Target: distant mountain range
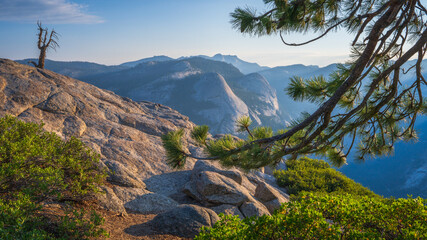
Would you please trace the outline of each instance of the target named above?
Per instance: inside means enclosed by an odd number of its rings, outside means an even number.
[[[156,56],[125,63],[115,66],[108,66],[94,63],[82,62],[76,62],[46,61],[46,68],[53,71],[88,82],[102,88],[110,90],[123,96],[129,97],[137,101],[150,101],[164,104],[170,106],[187,115],[198,124],[208,124],[213,133],[235,133],[235,120],[242,115],[249,115],[254,121],[255,125],[268,125],[276,129],[284,127],[283,123],[292,120],[291,114],[282,114],[279,109],[276,91],[262,75],[253,72],[269,69],[254,63],[248,63],[235,56],[217,54],[212,57],[205,56],[183,57],[176,59],[165,56]],[[25,59],[17,62],[26,64],[33,59]],[[205,92],[199,96],[196,92]],[[247,76],[243,73],[252,73]]]
[[[244,75],[234,66],[225,62],[215,61],[200,57],[192,57],[178,60],[160,61],[145,61],[131,68],[117,71],[79,77],[79,79],[105,89],[111,90],[120,95],[125,96],[137,101],[152,101],[170,106],[187,115],[196,123],[209,125],[213,133],[235,133],[235,120],[241,115],[250,115],[257,125],[271,124],[277,127],[282,121],[275,89],[271,87],[266,79],[258,74]]]
[[[337,65],[333,64],[323,67],[316,66],[294,65],[271,68],[261,66],[255,63],[246,62],[235,56],[217,54],[212,57],[202,55],[193,57],[183,57],[176,59],[165,56],[158,56],[125,63],[115,66],[108,66],[94,63],[82,62],[72,62],[46,61],[46,68],[62,74],[67,75],[109,90],[137,101],[149,101],[161,103],[172,107],[186,115],[197,124],[208,124],[215,133],[234,133],[234,119],[241,115],[250,115],[256,125],[269,125],[276,129],[282,128],[290,121],[298,117],[300,113],[304,111],[310,112],[318,108],[315,104],[303,102],[294,102],[283,90],[288,86],[290,77],[295,76],[306,78],[321,75],[327,77],[336,69]],[[420,141],[414,144],[402,143],[397,144],[394,156],[370,160],[363,164],[357,164],[351,163],[340,170],[350,177],[370,188],[380,195],[388,196],[405,197],[407,193],[427,197],[427,121],[421,118],[417,126],[420,131]],[[414,78],[414,72],[409,73],[401,76],[402,85]],[[26,59],[17,62],[26,63],[31,59]],[[422,75],[427,76],[426,67]],[[422,64],[427,67],[427,59]]]

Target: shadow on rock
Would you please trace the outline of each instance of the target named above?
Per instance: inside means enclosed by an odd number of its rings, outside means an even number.
[[[137,236],[146,236],[156,234],[169,234],[180,237],[191,238],[195,237],[199,233],[201,226],[211,226],[220,219],[215,212],[206,208],[194,205],[181,205],[176,208],[167,212],[159,214],[152,221],[142,224],[132,226],[124,230],[126,233]]]

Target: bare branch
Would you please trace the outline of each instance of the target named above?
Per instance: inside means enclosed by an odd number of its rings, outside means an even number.
[[[29,61],[28,63],[30,63],[34,65],[35,67],[39,66],[33,61]]]

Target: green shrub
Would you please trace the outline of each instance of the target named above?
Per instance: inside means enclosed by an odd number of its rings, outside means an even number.
[[[281,209],[277,211],[271,216],[254,217],[241,220],[236,216],[227,216],[221,215],[221,219],[211,228],[202,228],[201,232],[195,239],[199,240],[210,239],[245,239],[249,240],[268,239],[427,239],[427,201],[420,198],[414,199],[389,199],[354,196],[349,194],[338,195],[318,194],[306,194],[298,196],[295,201],[283,204]]]
[[[25,239],[32,239],[36,240],[40,239],[54,239],[51,235],[45,231],[39,229],[43,226],[36,218],[34,215],[37,211],[41,209],[40,205],[33,202],[29,196],[21,193],[17,195],[13,201],[9,200],[5,200],[0,198],[0,239],[4,240]]]
[[[60,238],[72,232],[76,232],[76,229],[61,228],[61,232],[54,230],[49,232],[44,229],[52,229],[52,225],[40,214],[42,207],[41,203],[47,201],[61,201],[80,202],[88,199],[97,191],[97,187],[104,182],[106,175],[105,171],[101,170],[99,164],[99,155],[88,148],[78,139],[72,138],[67,141],[62,141],[60,137],[53,133],[49,133],[42,130],[42,126],[34,123],[26,123],[18,120],[14,117],[7,116],[0,119],[0,239],[33,239]],[[97,229],[103,221],[89,221],[80,222],[80,230],[89,236],[90,232],[103,233]],[[81,221],[82,217],[78,218],[74,216],[65,220],[69,221]],[[97,226],[90,228],[85,228],[89,223]],[[60,222],[53,224],[60,227]]]
[[[315,160],[307,158],[302,158],[297,160],[288,160],[285,162],[288,170],[278,170],[274,172],[278,185],[287,189],[289,194],[293,194],[296,195],[302,192],[310,192],[339,193],[349,193],[354,195],[367,196],[378,196],[368,189],[350,179],[338,171],[330,167],[327,162],[320,160]]]
[[[61,237],[68,239],[85,239],[88,237],[96,237],[100,236],[105,235],[106,232],[101,228],[98,227],[103,224],[105,220],[101,217],[93,210],[89,215],[83,210],[75,210],[75,209],[67,212],[65,216],[61,217],[58,228],[58,232],[61,233]]]

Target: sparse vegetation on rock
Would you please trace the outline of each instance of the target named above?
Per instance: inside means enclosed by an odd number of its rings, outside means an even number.
[[[365,187],[355,182],[336,170],[330,167],[328,163],[322,160],[310,159],[305,157],[297,160],[287,160],[285,163],[287,167],[287,170],[276,170],[274,174],[279,185],[286,188],[289,194],[297,195],[304,192],[321,193],[350,194],[354,195],[376,197],[377,195]]]
[[[0,119],[0,239],[84,239],[88,237],[105,235],[105,231],[100,227],[104,221],[95,212],[87,213],[83,210],[77,210],[74,204],[89,200],[97,190],[98,186],[102,185],[106,177],[105,171],[100,168],[99,161],[99,155],[88,148],[79,140],[71,137],[68,141],[62,141],[58,135],[41,130],[43,126],[33,123],[25,123],[12,116],[6,116]],[[58,203],[68,209],[65,213],[53,216],[46,209],[51,203]]]

